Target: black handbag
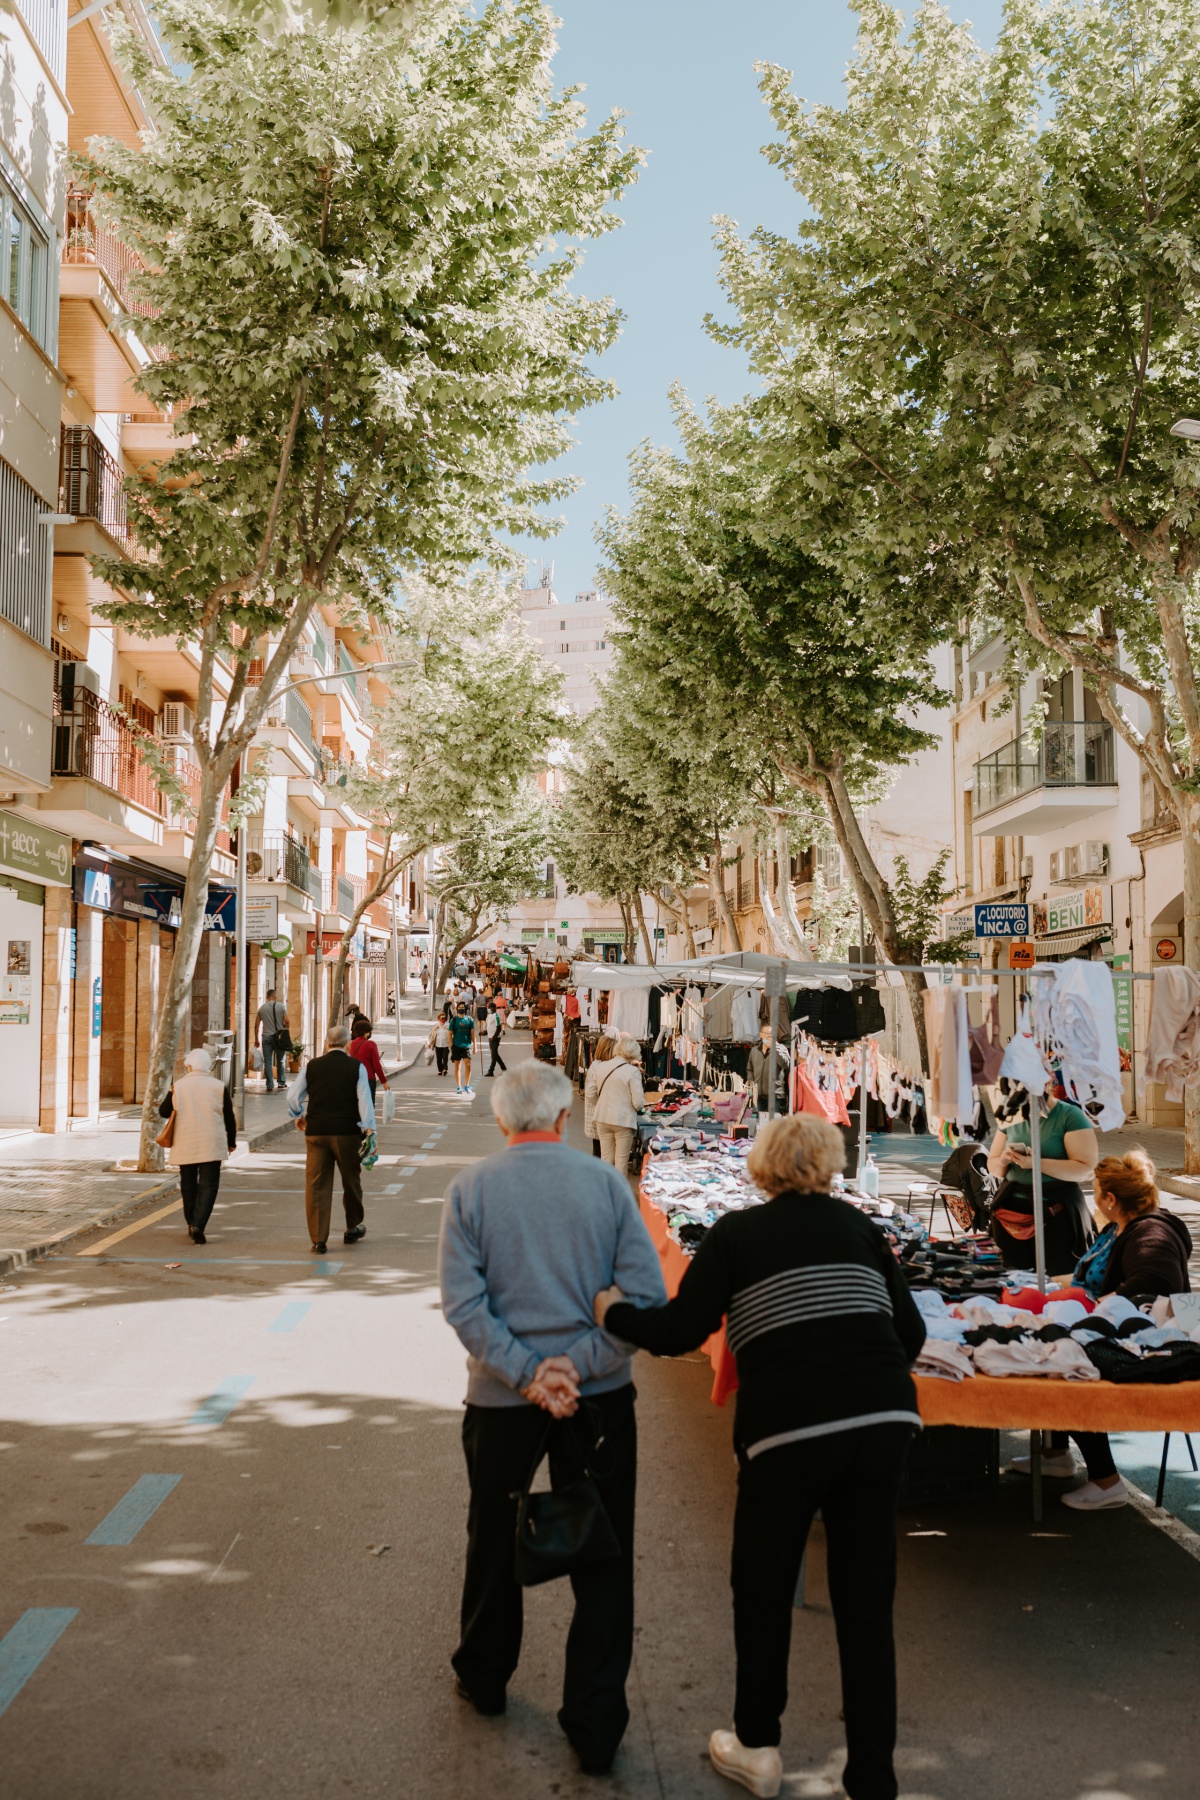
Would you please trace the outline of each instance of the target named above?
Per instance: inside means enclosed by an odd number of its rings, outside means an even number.
[[[565,1576],[584,1566],[620,1558],[621,1548],[590,1471],[590,1461],[603,1442],[602,1434],[595,1437],[591,1451],[585,1455],[569,1422],[550,1420],[542,1436],[524,1489],[518,1495],[514,1573],[520,1586],[531,1587]],[[560,1441],[569,1441],[579,1461],[579,1472],[572,1480],[553,1491],[533,1493],[529,1490],[556,1428]]]

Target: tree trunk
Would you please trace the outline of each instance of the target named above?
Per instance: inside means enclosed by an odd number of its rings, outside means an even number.
[[[407,853],[403,859],[393,858],[390,862],[385,858],[375,884],[366,894],[353,914],[350,922],[340,941],[332,979],[331,1000],[331,1018],[336,1018],[340,1010],[349,950],[362,917],[372,904],[381,899],[400,871],[411,858]],[[397,970],[397,983],[399,983],[399,970]]]
[[[632,963],[635,958],[635,931],[630,902],[628,897],[623,896],[618,898],[618,903],[622,916],[624,936],[624,948],[626,963]]]
[[[639,889],[634,896],[635,901],[636,913],[646,947],[648,963],[652,966],[656,966],[656,947],[647,927],[642,894]]]
[[[1177,791],[1175,798],[1180,818],[1184,873],[1184,906],[1183,947],[1185,964],[1195,970],[1200,970],[1200,795]],[[1184,1170],[1189,1175],[1200,1174],[1200,1084],[1184,1089]]]
[[[717,837],[713,854],[709,860],[709,872],[710,888],[717,906],[719,916],[729,933],[731,950],[738,951],[742,949],[740,935],[733,912],[730,906],[725,886],[723,852],[719,837]]]
[[[658,897],[673,918],[680,924],[688,957],[695,958],[697,954],[693,930],[690,920],[686,894],[681,891],[676,899],[670,898],[673,891],[664,883]]]
[[[217,771],[212,764],[202,771],[193,845],[181,903],[181,915],[169,975],[155,1025],[140,1124],[138,1169],[142,1172],[159,1172],[165,1167],[164,1151],[154,1142],[163,1125],[158,1110],[172,1082],[179,1041],[190,1005],[192,983],[204,926],[208,885],[220,816],[220,796],[225,779],[217,780]],[[236,971],[239,981],[244,979],[244,970]]]

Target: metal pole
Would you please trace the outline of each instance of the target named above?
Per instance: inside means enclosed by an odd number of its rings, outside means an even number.
[[[312,1029],[310,1049],[310,1058],[319,1055],[323,1047],[320,1030],[321,988],[323,963],[322,954],[322,935],[323,913],[318,909],[316,916],[316,928],[314,936],[314,972],[312,1006]]]
[[[786,989],[786,966],[781,962],[777,967],[768,967],[765,979],[765,988],[768,1000],[770,1023],[770,1045],[768,1069],[769,1094],[768,1099],[768,1119],[776,1115],[776,1083],[778,1056],[777,1030],[778,1026],[778,998]]]
[[[395,992],[395,1016],[397,1051],[398,1060],[403,1060],[402,1032],[400,1002],[401,994],[399,952],[399,940],[397,924],[397,897],[399,881],[398,876],[392,890],[391,935]],[[407,935],[405,941],[405,953],[407,958]]]
[[[239,822],[237,840],[235,943],[236,993],[234,1055],[234,1083],[233,1102],[236,1125],[240,1131],[245,1126],[245,1070],[248,1054],[247,1015],[247,988],[248,984],[246,920],[247,848],[246,842],[247,822],[243,817]]]
[[[1031,1093],[1029,1097],[1033,1208],[1035,1240],[1035,1261],[1038,1289],[1044,1294],[1046,1290],[1046,1261],[1040,1132],[1041,1120],[1041,1108],[1040,1097]]]
[[[859,1045],[860,1058],[859,1103],[860,1116],[857,1178],[861,1182],[869,1151],[868,1140],[868,1125],[866,1079],[867,1055],[867,1042],[864,1038]]]

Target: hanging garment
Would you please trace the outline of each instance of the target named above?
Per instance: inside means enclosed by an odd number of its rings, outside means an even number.
[[[1058,967],[1049,1009],[1053,1038],[1052,1051],[1058,1061],[1067,1095],[1078,1103],[1103,1131],[1120,1128],[1125,1118],[1119,1050],[1117,1044],[1112,971],[1105,962],[1073,959]]]
[[[649,1036],[649,1010],[651,985],[648,980],[645,985],[616,988],[610,992],[608,1022],[610,1033],[618,1033],[630,1036],[641,1042]]]
[[[933,1116],[945,1121],[952,1121],[961,1131],[971,1123],[976,1108],[971,1079],[969,1030],[965,994],[962,987],[942,987],[938,989],[926,989],[924,997],[928,1052],[930,1062],[929,1109]]]
[[[684,1036],[691,1042],[697,1042],[704,1037],[703,1003],[702,991],[697,987],[689,985],[684,994],[681,1012],[681,1028]]]
[[[1176,1103],[1182,1102],[1185,1088],[1194,1086],[1200,1078],[1200,976],[1189,967],[1155,969],[1151,1000],[1151,1009],[1146,1051],[1146,1079],[1166,1084],[1166,1100]]]
[[[794,1071],[793,1110],[820,1117],[831,1123],[849,1126],[850,1117],[840,1090],[823,1091],[814,1084],[805,1068],[798,1065]]]
[[[669,1035],[675,1032],[679,1026],[679,1005],[676,993],[667,990],[662,997],[660,1011],[660,1019],[661,1029],[664,1035]]]
[[[730,1041],[733,1037],[732,1020],[735,989],[727,984],[722,984],[709,990],[704,1003],[704,1036],[710,1041]],[[757,1027],[752,1035],[757,1037]]]
[[[734,992],[731,1015],[731,1036],[734,1041],[747,1043],[758,1037],[758,998],[756,990],[741,987]]]
[[[988,1015],[978,1027],[969,1027],[972,1078],[976,1086],[995,1084],[999,1077],[1003,1056],[1003,1049],[1000,1032],[998,995],[993,995]]]

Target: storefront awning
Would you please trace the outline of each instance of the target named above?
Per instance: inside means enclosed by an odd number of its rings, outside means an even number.
[[[1109,926],[1094,926],[1072,931],[1068,931],[1035,940],[1035,956],[1039,961],[1072,955],[1079,950],[1096,943],[1110,941],[1112,934]]]

